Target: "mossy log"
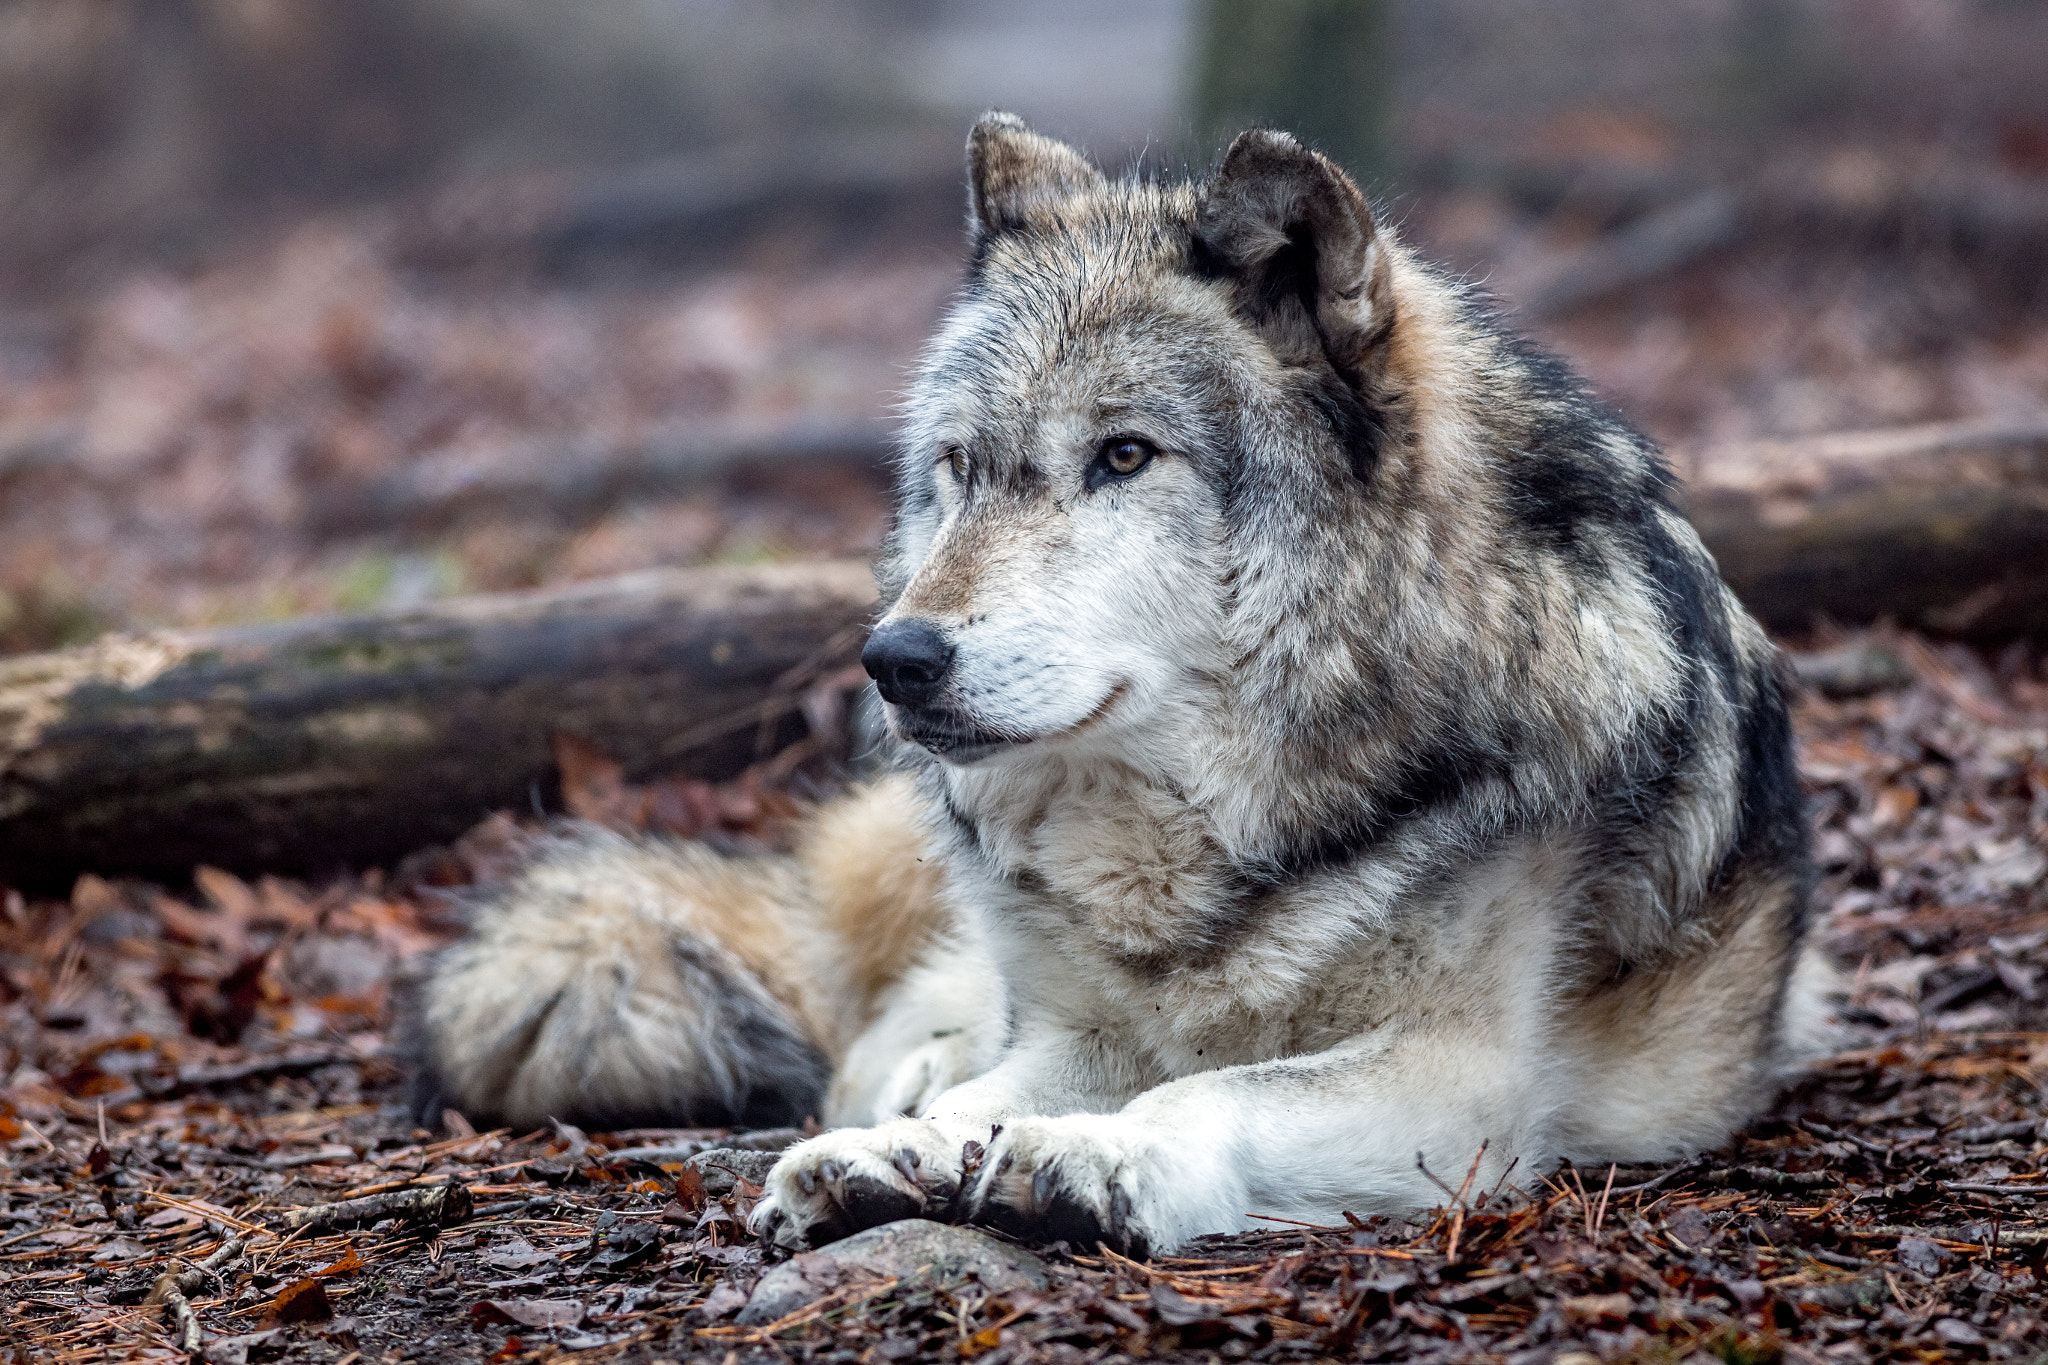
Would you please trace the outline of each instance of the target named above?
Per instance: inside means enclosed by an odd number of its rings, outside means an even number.
[[[1700,456],[1687,495],[1687,510],[1729,583],[1748,608],[1775,632],[1797,632],[1824,620],[1854,625],[1883,619],[1948,637],[1993,641],[2048,632],[2048,419],[1957,422],[1788,441],[1765,441]]]
[[[803,693],[855,660],[875,593],[864,563],[830,563],[649,572],[552,591],[471,597],[404,613],[307,619],[272,625],[110,637],[89,647],[0,660],[0,885],[60,890],[81,870],[183,879],[198,862],[236,870],[311,873],[387,860],[458,834],[494,810],[546,803],[555,779],[554,736],[575,734],[639,772],[676,770],[714,779],[735,774],[770,744],[801,735]]]

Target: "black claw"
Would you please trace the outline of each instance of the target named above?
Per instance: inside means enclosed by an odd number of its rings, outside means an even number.
[[[1047,1166],[1039,1169],[1034,1175],[1032,1181],[1032,1203],[1034,1211],[1044,1211],[1048,1206],[1054,1193],[1056,1178],[1053,1167]]]
[[[818,1184],[817,1177],[812,1170],[806,1167],[799,1167],[796,1172],[796,1180],[801,1191],[806,1197],[815,1195]]]
[[[855,1175],[845,1179],[836,1192],[837,1197],[826,1217],[805,1227],[805,1239],[813,1247],[821,1246],[870,1227],[918,1216],[923,1212],[922,1200],[915,1196],[866,1176]]]
[[[1056,1168],[1048,1167],[1035,1171],[1031,1183],[1031,1208],[1022,1208],[994,1197],[991,1187],[985,1185],[982,1206],[973,1212],[974,1220],[1024,1241],[1065,1242],[1077,1248],[1108,1246],[1140,1260],[1149,1255],[1148,1239],[1131,1225],[1132,1201],[1122,1186],[1111,1185],[1107,1227],[1098,1211],[1069,1192]]]
[[[917,1171],[920,1163],[917,1155],[911,1148],[898,1148],[893,1157],[893,1164],[906,1180],[917,1184]]]
[[[846,1172],[843,1164],[835,1160],[828,1159],[820,1164],[818,1171],[820,1178],[830,1183],[837,1183],[845,1177]]]

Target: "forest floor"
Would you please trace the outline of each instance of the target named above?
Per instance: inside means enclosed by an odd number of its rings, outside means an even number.
[[[829,1293],[775,1322],[740,1325],[767,1256],[743,1231],[757,1157],[683,1158],[729,1140],[711,1133],[415,1129],[391,1030],[394,990],[411,964],[461,930],[463,889],[504,876],[533,821],[504,812],[449,846],[318,886],[198,870],[187,888],[83,877],[63,902],[0,891],[0,1355],[43,1362],[180,1356],[192,1329],[206,1360],[373,1365],[399,1361],[1077,1359],[1345,1358],[1590,1365],[1592,1361],[2041,1359],[2048,1350],[2048,855],[2048,672],[2035,646],[1986,653],[1877,631],[1804,640],[1797,722],[1824,868],[1815,929],[1851,982],[1846,1032],[1773,1111],[1726,1148],[1672,1169],[1523,1172],[1486,1191],[1443,1169],[1445,1207],[1413,1223],[1371,1219],[1211,1238],[1147,1264],[1055,1247],[1028,1289],[990,1290],[941,1266],[799,1262]],[[887,521],[887,494],[872,477],[795,466],[576,508],[462,506],[365,522],[333,512],[392,486],[459,493],[492,477],[545,478],[705,430],[743,438],[807,423],[878,423],[959,273],[956,241],[915,235],[804,242],[767,234],[703,269],[638,268],[574,278],[489,263],[457,271],[419,263],[417,214],[326,214],[187,270],[139,269],[85,298],[0,308],[0,653],[52,647],[108,630],[406,606],[454,592],[548,585],[654,565],[869,552]],[[2048,408],[2048,304],[2037,259],[1906,233],[1878,242],[1780,234],[1743,241],[1618,298],[1532,324],[1690,467],[1720,442]],[[1606,226],[1568,203],[1538,220],[1478,191],[1396,204],[1404,233],[1509,297]],[[773,845],[796,809],[772,784],[674,782],[676,800],[628,801],[600,757],[562,783],[570,814],[664,810],[663,832]],[[360,1197],[383,1204],[293,1227],[293,1211]]]
[[[1209,1238],[1148,1263],[1055,1246],[1038,1285],[994,1291],[944,1266],[801,1262],[826,1297],[752,1327],[733,1321],[774,1256],[743,1230],[761,1157],[684,1158],[728,1141],[704,1131],[476,1133],[456,1114],[434,1133],[412,1126],[389,1033],[392,985],[407,963],[459,929],[462,886],[501,876],[528,823],[503,813],[450,847],[320,889],[202,870],[191,893],[84,878],[67,902],[7,901],[0,931],[4,1042],[15,1062],[0,1106],[0,1348],[27,1362],[180,1356],[188,1320],[210,1362],[543,1361],[1215,1358],[1559,1361],[2037,1359],[2048,1347],[2048,1104],[2048,856],[2048,677],[2040,651],[2016,646],[1995,657],[1885,633],[1860,633],[1797,656],[1815,682],[1796,709],[1824,874],[1816,930],[1851,982],[1845,1033],[1772,1112],[1724,1148],[1671,1168],[1527,1171],[1485,1190],[1446,1169],[1444,1207],[1415,1221],[1362,1219]],[[795,805],[745,782],[694,790],[686,805],[728,836],[774,843]],[[296,1227],[293,1211],[377,1195],[369,1211]],[[583,810],[601,815],[617,775],[594,770]]]

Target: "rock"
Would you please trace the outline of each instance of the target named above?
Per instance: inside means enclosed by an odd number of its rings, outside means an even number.
[[[716,1199],[733,1192],[736,1175],[758,1186],[764,1184],[768,1173],[779,1158],[779,1151],[759,1151],[727,1147],[708,1150],[688,1158],[683,1164],[701,1174],[707,1196]]]
[[[798,1255],[764,1274],[736,1322],[746,1326],[758,1326],[778,1320],[840,1288],[870,1280],[906,1276],[925,1268],[931,1281],[946,1282],[972,1277],[990,1294],[1048,1287],[1045,1263],[1029,1252],[978,1230],[910,1218],[872,1228],[816,1251]]]

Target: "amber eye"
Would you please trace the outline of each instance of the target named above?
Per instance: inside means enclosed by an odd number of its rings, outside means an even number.
[[[946,467],[955,481],[965,483],[968,471],[968,461],[965,452],[957,447],[947,447],[942,454],[941,461]]]
[[[1151,443],[1138,438],[1118,437],[1104,442],[1088,472],[1087,484],[1092,489],[1110,480],[1129,478],[1143,469],[1158,452]]]

